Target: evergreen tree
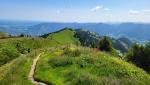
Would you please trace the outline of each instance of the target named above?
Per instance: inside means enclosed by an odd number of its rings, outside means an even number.
[[[130,50],[129,51],[127,55],[128,62],[129,61],[133,63],[137,66],[142,68],[148,72],[150,72],[150,42],[145,45],[141,45],[137,44],[133,45],[132,49]]]
[[[99,45],[99,49],[102,51],[112,51],[113,50],[112,43],[106,38],[108,37],[105,37],[101,39]]]

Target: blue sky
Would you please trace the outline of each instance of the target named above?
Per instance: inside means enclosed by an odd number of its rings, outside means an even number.
[[[0,19],[5,20],[24,20],[41,21],[60,22],[150,22],[150,0],[0,0]]]

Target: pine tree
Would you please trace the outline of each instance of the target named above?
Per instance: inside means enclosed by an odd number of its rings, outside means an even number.
[[[102,51],[109,51],[109,52],[113,50],[112,43],[106,38],[108,37],[105,37],[101,39],[99,45],[99,49]]]

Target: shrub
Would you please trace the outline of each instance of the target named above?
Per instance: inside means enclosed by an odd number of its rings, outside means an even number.
[[[19,53],[17,52],[18,51],[12,48],[2,48],[1,52],[0,53],[0,66],[7,63],[13,59],[19,56]]]
[[[95,61],[96,60],[88,55],[83,55],[85,56],[82,56],[78,59],[77,59],[76,63],[82,68],[86,67],[87,65],[94,64]]]
[[[150,42],[148,43],[144,46],[145,45],[141,45],[137,44],[133,45],[132,50],[131,48],[127,54],[127,60],[142,68],[148,72],[150,72]]]
[[[16,46],[17,49],[20,53],[25,54],[30,52],[30,48],[28,48],[24,45],[22,44],[24,43],[18,42],[17,41]]]
[[[102,51],[107,51],[111,52],[113,50],[112,43],[106,38],[108,37],[105,37],[101,39],[99,43],[99,49]]]

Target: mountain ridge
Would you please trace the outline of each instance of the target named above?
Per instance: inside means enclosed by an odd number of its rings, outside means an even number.
[[[21,33],[30,35],[34,36],[41,35],[46,34],[44,33],[54,32],[66,27],[71,28],[77,29],[82,28],[95,32],[99,33],[101,35],[105,35],[115,37],[115,38],[126,37],[136,41],[145,41],[150,39],[150,33],[149,35],[150,28],[150,24],[148,23],[112,23],[114,24],[108,23],[56,23],[58,22],[51,23],[45,22],[47,23],[41,23],[27,26],[21,25],[23,26],[13,26],[8,24],[5,26],[0,25],[0,31],[6,32],[10,34],[17,35],[21,34]]]

